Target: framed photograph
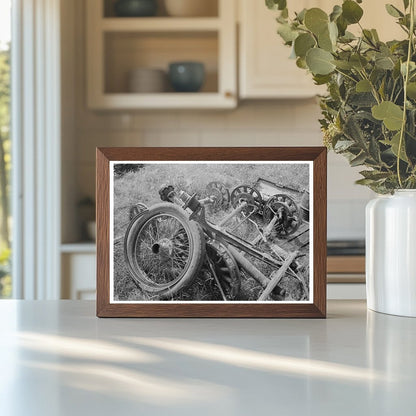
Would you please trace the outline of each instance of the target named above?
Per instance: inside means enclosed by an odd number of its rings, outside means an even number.
[[[326,317],[326,149],[322,147],[246,147],[242,148],[97,148],[97,317],[287,317],[322,318]]]

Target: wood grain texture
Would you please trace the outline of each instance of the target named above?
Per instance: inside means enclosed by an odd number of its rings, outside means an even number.
[[[97,238],[96,242],[97,260],[96,268],[97,272],[96,280],[97,294],[97,316],[102,316],[108,306],[110,297],[109,289],[110,285],[109,251],[110,245],[109,237],[110,223],[110,192],[109,187],[110,183],[109,168],[109,160],[101,150],[97,148],[96,153],[96,216]]]
[[[327,150],[323,147],[281,147],[199,148],[134,148],[97,148],[97,184],[96,188],[97,214],[97,317],[195,317],[224,318],[326,318],[326,213],[327,209],[326,188],[327,175],[326,168]],[[110,303],[110,245],[109,236],[110,218],[110,176],[109,161],[190,161],[188,160],[206,161],[313,161],[313,205],[314,209],[313,226],[313,304],[285,304],[274,302],[257,304],[253,303],[171,303],[167,301],[165,303],[117,304]]]
[[[366,283],[365,274],[328,274],[327,277],[327,283],[334,283],[338,284],[339,283]]]
[[[346,274],[365,274],[365,256],[328,256],[327,263],[328,261],[327,269],[327,273],[331,273],[335,274],[339,273]]]

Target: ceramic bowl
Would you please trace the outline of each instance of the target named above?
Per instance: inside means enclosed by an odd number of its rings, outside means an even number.
[[[205,69],[204,64],[200,62],[195,62],[186,61],[182,62],[174,62],[169,65],[169,79],[173,89],[178,92],[196,92],[200,90],[204,82],[205,78]]]
[[[123,17],[144,17],[155,16],[157,12],[157,4],[156,0],[118,0],[114,5],[114,9],[116,16]]]
[[[131,93],[161,93],[167,91],[167,75],[165,71],[160,69],[144,68],[137,68],[130,71],[128,78],[128,91]]]

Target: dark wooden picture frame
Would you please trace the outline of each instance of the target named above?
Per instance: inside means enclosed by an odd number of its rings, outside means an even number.
[[[326,262],[327,162],[327,150],[323,147],[260,147],[220,148],[137,148],[97,148],[96,155],[97,246],[97,304],[96,311],[98,317],[173,317],[218,318],[222,317],[237,318],[326,318]],[[112,227],[110,212],[111,184],[110,177],[112,173],[110,166],[111,161],[129,162],[164,161],[212,161],[219,162],[246,161],[260,162],[305,161],[312,162],[313,170],[313,192],[311,199],[313,206],[313,233],[310,243],[313,248],[312,266],[313,272],[313,300],[308,303],[281,303],[273,301],[268,303],[244,302],[215,302],[209,303],[175,302],[115,303],[110,301],[110,244],[110,227]]]

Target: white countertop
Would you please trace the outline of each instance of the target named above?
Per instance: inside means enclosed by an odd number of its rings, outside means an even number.
[[[129,415],[332,415],[416,415],[416,319],[395,317],[367,311],[363,301],[329,301],[327,320],[167,319],[99,319],[95,317],[95,303],[83,301],[0,301],[0,416]]]

